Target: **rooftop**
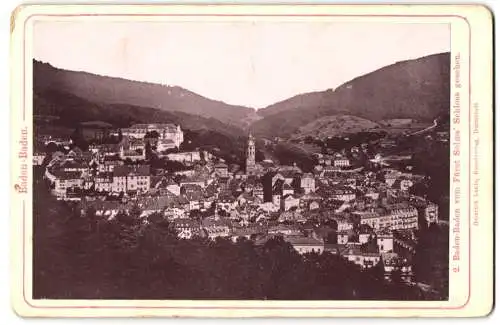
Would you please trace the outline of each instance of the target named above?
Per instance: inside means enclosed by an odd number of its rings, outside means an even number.
[[[298,245],[305,246],[303,245],[309,246],[307,245],[313,246],[324,245],[324,242],[315,238],[298,236],[285,236],[284,239],[286,241],[293,245]]]

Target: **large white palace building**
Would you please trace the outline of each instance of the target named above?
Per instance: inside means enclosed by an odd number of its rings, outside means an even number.
[[[143,139],[148,132],[156,131],[158,134],[160,139],[172,140],[177,148],[184,140],[184,134],[179,125],[176,125],[168,123],[155,123],[153,124],[135,124],[127,128],[122,129],[122,135],[132,138],[138,138]]]

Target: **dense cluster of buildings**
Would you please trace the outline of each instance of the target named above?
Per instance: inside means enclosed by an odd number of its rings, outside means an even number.
[[[188,239],[198,236],[211,238],[224,237],[235,240],[244,237],[260,244],[275,236],[281,236],[301,254],[329,252],[340,255],[365,269],[382,264],[387,274],[398,268],[406,278],[412,276],[412,258],[415,248],[415,230],[438,222],[438,206],[424,198],[410,194],[412,186],[425,180],[423,176],[384,167],[376,171],[365,170],[362,166],[353,167],[348,158],[341,154],[318,158],[318,164],[312,172],[304,172],[296,166],[283,166],[269,160],[255,162],[255,139],[250,135],[247,146],[245,168],[227,164],[221,159],[200,151],[164,153],[163,141],[178,149],[183,140],[181,127],[168,124],[140,124],[122,130],[123,138],[118,144],[92,145],[86,153],[75,147],[67,153],[55,152],[46,159],[45,174],[53,194],[60,200],[78,201],[83,216],[91,211],[97,215],[110,220],[120,213],[138,212],[137,217],[147,222],[149,216],[155,213],[160,214],[169,220],[180,238]],[[171,173],[150,166],[143,155],[147,142],[160,157],[179,162],[190,168]],[[34,164],[41,164],[44,154],[34,154]]]

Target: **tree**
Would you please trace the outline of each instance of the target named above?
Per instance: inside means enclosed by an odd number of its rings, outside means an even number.
[[[158,139],[160,137],[159,133],[155,130],[151,131],[148,131],[145,135],[144,137],[145,139],[149,138],[153,138]]]
[[[138,205],[133,205],[129,212],[128,216],[133,219],[138,219],[140,216],[142,212]]]
[[[399,285],[403,283],[402,277],[402,273],[400,269],[395,269],[391,272],[390,276],[391,282]]]
[[[200,221],[202,219],[203,215],[200,210],[196,209],[189,211],[189,218],[195,220]]]
[[[146,141],[145,148],[145,154],[146,160],[153,160],[151,159],[155,156],[154,155],[150,141]]]
[[[46,146],[46,151],[48,154],[48,156],[53,153],[57,151],[58,149],[58,145],[54,142],[49,142]]]
[[[70,137],[70,138],[73,142],[73,144],[79,148],[84,151],[88,150],[88,143],[83,134],[83,132],[80,126],[78,125],[75,129]]]

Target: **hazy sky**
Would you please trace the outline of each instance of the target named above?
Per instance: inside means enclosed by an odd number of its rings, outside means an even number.
[[[448,24],[381,23],[279,22],[74,22],[36,22],[34,30],[34,55],[36,59],[50,63],[55,67],[129,79],[180,86],[210,98],[234,104],[260,108],[300,93],[334,88],[351,79],[398,61],[416,58],[431,54],[450,51],[450,33]]]

